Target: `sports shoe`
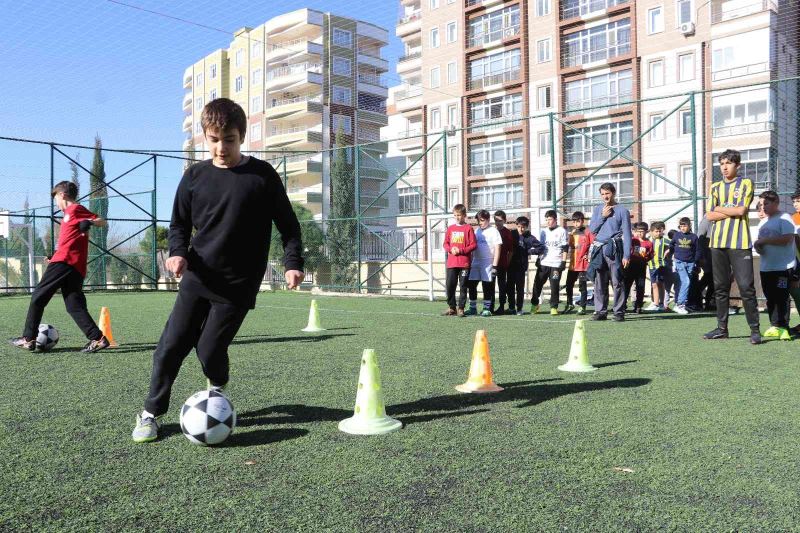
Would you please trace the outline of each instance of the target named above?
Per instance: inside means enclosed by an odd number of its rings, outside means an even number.
[[[660,306],[655,304],[656,303],[651,303],[651,304],[643,310],[647,311],[651,311],[650,312],[654,311],[658,311],[660,308]]]
[[[531,307],[531,314],[538,314],[540,310],[540,305],[538,304],[532,304]]]
[[[633,313],[636,314],[642,314],[643,310],[641,307],[634,307],[633,309]]]
[[[227,386],[227,384],[223,385],[213,385],[210,380],[207,377],[206,382],[206,389],[208,390],[212,390],[221,393],[221,394],[225,394],[225,390]]]
[[[613,320],[616,322],[621,322],[625,321],[625,317],[624,314],[614,314],[613,316]]]
[[[448,309],[440,314],[443,316],[456,316],[457,313],[455,308],[448,308]]]
[[[491,317],[492,315],[491,309],[485,308],[481,311],[480,316],[483,317]]]
[[[657,306],[657,312],[665,312],[668,310],[664,305],[661,305]]]
[[[577,315],[585,315],[586,313],[586,308],[584,307],[579,307],[577,311]]]
[[[506,314],[506,311],[504,307],[500,307],[492,311],[492,314],[496,316],[501,316]]]
[[[795,335],[795,336],[800,335],[800,325],[795,326],[790,328],[789,329],[790,334]]]
[[[763,341],[759,331],[752,331],[750,337],[750,343],[753,345],[757,345],[762,344]]]
[[[794,339],[788,329],[784,328],[781,328],[781,331],[779,339],[782,341],[790,341]]]
[[[465,310],[464,312],[464,316],[473,316],[477,315],[477,311],[476,308],[474,308],[470,307],[470,308]]]
[[[591,320],[596,321],[603,321],[607,320],[607,315],[605,314],[601,314],[595,313],[591,316]]]
[[[137,443],[142,443],[151,442],[157,439],[161,425],[157,418],[149,417],[142,418],[140,414],[137,414],[137,422],[132,434],[133,441]]]
[[[9,339],[9,343],[13,346],[29,351],[33,352],[36,348],[36,344],[35,340],[28,340],[24,337],[18,337],[16,338]]]
[[[567,304],[563,312],[565,314],[567,314],[571,312],[575,309],[575,306],[570,304]]]
[[[727,329],[723,329],[718,327],[711,331],[710,331],[703,335],[703,338],[707,340],[724,339],[728,338],[729,336]]]
[[[554,307],[550,309],[550,314],[551,316],[555,316],[559,315],[559,312],[557,308],[555,307]]]
[[[106,337],[102,336],[99,340],[92,340],[87,343],[84,348],[79,351],[82,353],[94,353],[104,349],[110,346],[110,343]]]
[[[683,315],[687,315],[690,313],[689,312],[684,305],[676,305],[674,309],[674,311],[678,314]]]
[[[782,331],[785,331],[781,328],[777,327],[773,326],[769,328],[763,333],[763,337],[765,337],[772,338],[772,337],[776,338],[780,337]]]
[[[459,317],[463,317],[465,316],[465,312],[463,308],[458,308],[456,312],[457,316]]]
[[[519,310],[514,313],[518,316],[520,316],[524,315],[524,312],[521,310]]]

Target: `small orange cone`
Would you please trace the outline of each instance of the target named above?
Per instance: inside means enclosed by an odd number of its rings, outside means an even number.
[[[478,330],[475,338],[471,364],[468,379],[466,383],[456,386],[456,390],[466,393],[484,393],[501,391],[504,389],[493,382],[493,373],[489,353],[488,341],[485,330]]]
[[[111,325],[110,313],[107,307],[101,307],[101,311],[99,321],[99,327],[104,336],[107,338],[110,343],[110,347],[116,347],[119,345],[114,341]]]

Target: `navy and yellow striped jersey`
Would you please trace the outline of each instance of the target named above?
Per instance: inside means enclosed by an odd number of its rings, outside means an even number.
[[[711,238],[709,246],[713,248],[748,249],[752,246],[747,212],[741,217],[732,217],[713,222]],[[728,207],[737,207],[744,206],[748,208],[753,200],[754,194],[752,181],[746,178],[738,177],[734,180],[729,182],[722,180],[711,185],[707,207],[708,212],[717,206]]]
[[[651,269],[656,269],[665,266],[665,261],[664,254],[669,248],[671,240],[665,236],[661,238],[653,240],[653,258],[648,263],[648,267]]]

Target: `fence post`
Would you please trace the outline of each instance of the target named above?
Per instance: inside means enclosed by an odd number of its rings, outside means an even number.
[[[691,93],[690,109],[691,119],[691,139],[692,171],[692,195],[691,195],[693,207],[693,222],[696,228],[699,224],[697,199],[698,199],[697,161],[696,138],[696,116],[695,93],[693,90]]]
[[[288,192],[288,182],[287,161],[287,157],[285,151],[282,151],[282,170],[284,189]]]
[[[554,129],[554,116],[553,112],[549,112],[549,146],[550,152],[551,174],[551,188],[552,206],[553,210],[557,211],[557,191],[556,168]]]
[[[354,198],[356,221],[356,236],[355,234],[356,242],[357,266],[358,270],[357,275],[357,280],[358,284],[357,288],[360,295],[361,291],[361,227],[360,190],[360,148],[357,144],[355,147],[354,161],[355,167],[355,200]]]
[[[34,208],[30,223],[28,226],[28,252],[29,288],[29,292],[32,293],[35,287],[35,254],[34,250],[35,244],[34,238],[35,234],[35,223],[36,211]]]
[[[153,190],[151,196],[151,208],[152,228],[151,263],[151,274],[154,280],[154,289],[158,290],[158,282],[157,247],[157,156],[154,155],[153,160]]]
[[[427,257],[428,263],[429,285],[429,301],[434,302],[434,283],[433,262],[432,253],[433,245],[431,237],[432,225],[430,217],[425,217],[425,231],[428,236],[427,243]]]
[[[50,225],[51,229],[50,234],[50,247],[49,252],[51,256],[55,250],[55,242],[54,238],[55,222],[53,218],[55,214],[55,205],[54,198],[51,194],[50,207]],[[54,147],[50,143],[50,191],[52,191],[55,185],[54,178],[55,180],[54,159]]]
[[[448,211],[449,194],[448,193],[448,177],[447,173],[448,163],[448,158],[447,154],[448,150],[447,143],[447,133],[443,132],[442,142],[443,144],[443,188],[442,192],[444,199],[443,204],[443,212],[445,215]]]

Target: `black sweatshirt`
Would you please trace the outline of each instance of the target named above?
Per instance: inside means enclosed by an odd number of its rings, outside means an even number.
[[[273,220],[281,234],[284,250],[284,265],[287,270],[303,270],[303,264],[300,226],[278,175],[271,165],[252,156],[245,164],[231,168],[217,168],[209,159],[193,165],[186,170],[176,192],[168,238],[170,255],[187,258],[188,266],[181,282],[181,289],[196,292],[211,300],[254,309],[256,296],[266,270]]]

